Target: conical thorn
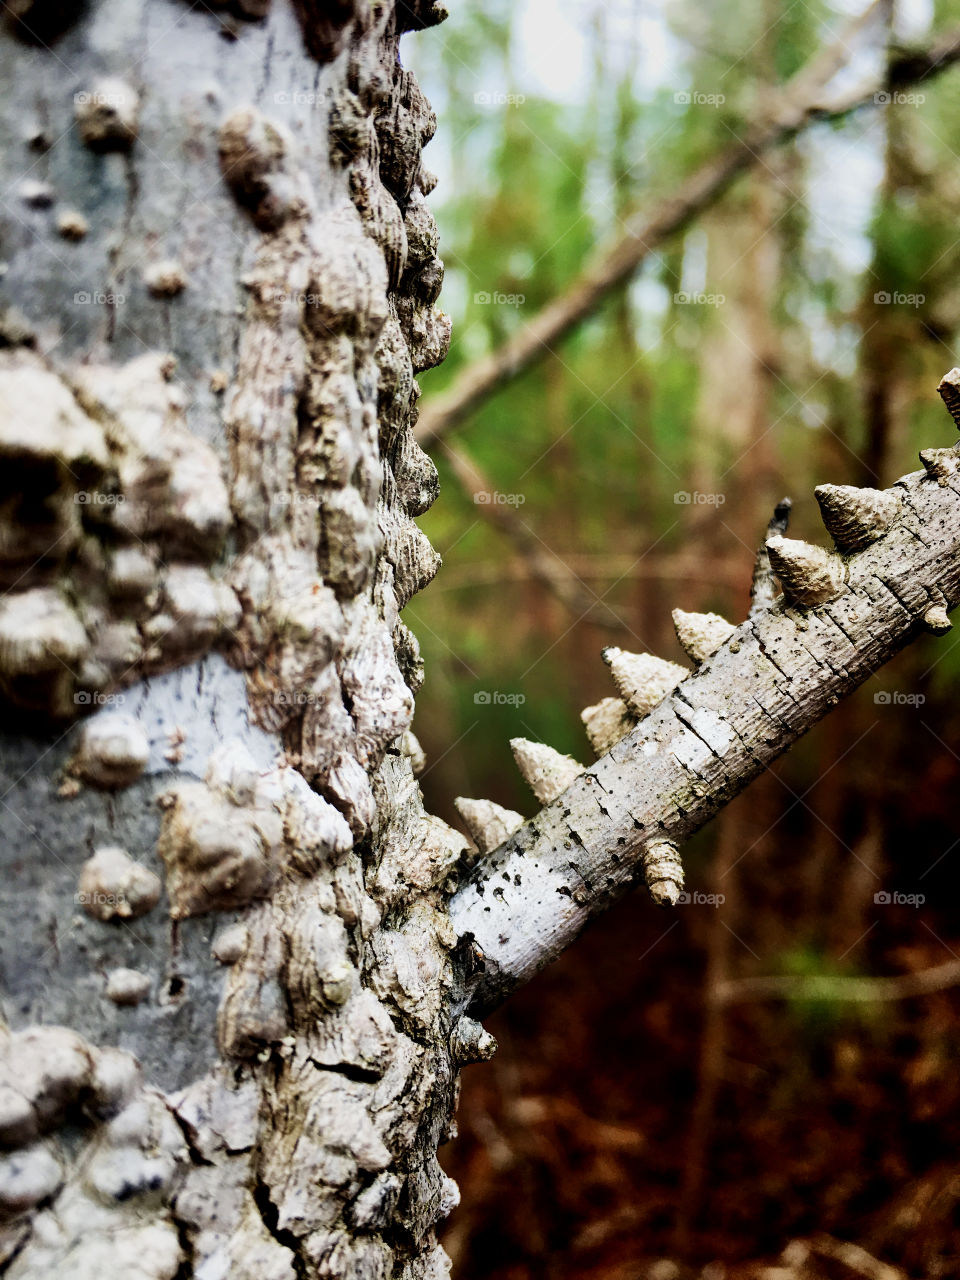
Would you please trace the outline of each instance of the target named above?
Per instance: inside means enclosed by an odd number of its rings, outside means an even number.
[[[841,557],[818,546],[794,539],[775,535],[765,542],[772,566],[783,587],[787,599],[792,603],[807,607],[819,605],[837,598],[844,590],[847,577],[846,565]]]
[[[648,653],[637,654],[611,646],[602,650],[602,657],[609,667],[618,691],[632,714],[641,719],[684,679],[691,673],[687,669]]]
[[[458,797],[454,800],[455,807],[462,818],[472,839],[481,853],[487,853],[501,845],[522,826],[525,820],[520,813],[506,809],[489,800]]]
[[[619,698],[610,697],[602,699],[599,703],[585,708],[580,714],[593,750],[598,757],[604,755],[636,725],[637,721],[629,712],[625,702]]]
[[[733,633],[737,629],[723,617],[715,613],[688,612],[675,608],[671,614],[679,643],[689,658],[698,665],[714,654]]]
[[[543,804],[552,803],[583,771],[583,766],[568,756],[562,754],[545,744],[519,738],[511,739],[510,745],[521,773],[539,801]]]
[[[959,430],[960,428],[960,368],[955,367],[944,376],[937,389],[947,409]]]
[[[848,552],[860,550],[878,539],[889,530],[899,512],[900,500],[897,491],[824,484],[814,490],[825,525],[839,550]]]
[[[677,903],[684,884],[684,873],[678,849],[673,843],[665,840],[652,841],[644,850],[642,857],[642,863],[645,882],[654,902],[662,906],[673,906]]]

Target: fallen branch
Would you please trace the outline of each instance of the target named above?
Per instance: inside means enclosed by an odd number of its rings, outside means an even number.
[[[885,977],[850,977],[819,975],[778,975],[732,979],[717,984],[712,993],[714,999],[723,1004],[772,999],[788,999],[836,1002],[877,1002],[907,999],[943,990],[960,984],[960,960],[953,960],[919,972]]]
[[[818,121],[836,120],[873,101],[879,93],[927,80],[960,59],[960,29],[954,30],[923,49],[897,52],[890,57],[884,74],[828,100],[824,95],[830,81],[851,56],[851,38],[871,19],[879,4],[875,1],[839,38],[800,71],[772,101],[762,118],[693,173],[649,215],[638,212],[627,220],[625,233],[582,272],[573,283],[495,351],[465,369],[446,392],[424,405],[414,434],[423,447],[441,439],[473,413],[492,394],[553,351],[556,344],[592,313],[603,299],[626,281],[659,247],[717,201],[740,174],[758,165],[766,152]]]

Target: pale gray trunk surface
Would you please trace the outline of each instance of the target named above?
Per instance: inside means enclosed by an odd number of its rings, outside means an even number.
[[[436,470],[414,441],[418,373],[444,358],[450,323],[434,306],[443,275],[420,150],[435,128],[431,111],[397,57],[399,32],[440,20],[431,4],[241,2],[211,10],[168,0],[105,0],[81,8],[20,0],[0,32],[4,316],[0,325],[0,689],[4,710],[0,916],[0,1267],[9,1277],[424,1278],[449,1272],[433,1230],[458,1199],[435,1154],[452,1129],[459,1065],[490,1055],[494,1044],[463,1009],[489,1007],[553,955],[645,865],[653,888],[678,872],[664,840],[682,840],[761,767],[917,631],[922,616],[957,603],[955,452],[943,450],[930,478],[905,480],[896,521],[850,561],[837,599],[810,613],[778,604],[746,625],[645,720],[607,708],[609,742],[628,734],[585,775],[562,764],[566,793],[513,836],[520,816],[464,805],[481,849],[502,848],[455,894],[477,852],[466,838],[424,812],[415,776],[423,757],[408,730],[422,664],[398,611],[435,573],[439,560],[413,521],[436,496]]]

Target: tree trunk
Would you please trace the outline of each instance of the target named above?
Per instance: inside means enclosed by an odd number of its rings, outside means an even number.
[[[416,643],[397,613],[439,564],[413,520],[436,496],[436,470],[413,442],[418,373],[444,356],[450,322],[432,307],[442,275],[420,153],[436,121],[397,53],[400,31],[439,20],[431,5],[242,3],[213,12],[172,1],[103,0],[78,13],[53,3],[21,4],[2,32],[5,316],[0,368],[4,470],[0,665],[10,732],[4,739],[2,950],[5,1019],[0,1100],[2,1255],[9,1276],[430,1277],[448,1272],[432,1230],[458,1197],[435,1158],[451,1117],[457,1069],[449,1048],[455,938],[438,890],[467,841],[422,812],[408,727],[421,671]]]
[[[433,1230],[458,1199],[435,1154],[451,1130],[459,1066],[490,1056],[494,1042],[464,1010],[489,1006],[534,971],[641,872],[664,901],[683,881],[673,847],[925,623],[940,630],[960,594],[955,450],[942,450],[879,502],[862,537],[800,573],[795,544],[773,548],[788,595],[737,629],[682,682],[632,689],[591,770],[518,751],[546,807],[532,822],[464,803],[481,850],[503,846],[461,885],[477,849],[423,809],[415,777],[423,756],[408,729],[422,664],[398,613],[439,564],[413,520],[436,496],[436,471],[414,441],[418,373],[443,359],[450,323],[434,306],[442,274],[420,150],[435,128],[431,111],[396,55],[400,32],[440,20],[432,5],[237,1],[217,12],[171,0],[104,0],[83,8],[20,0],[2,30],[5,293],[1,350],[0,687],[5,705],[0,1060],[0,1268],[11,1277],[429,1279],[449,1271]]]

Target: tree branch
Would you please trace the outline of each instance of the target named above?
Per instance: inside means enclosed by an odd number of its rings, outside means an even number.
[[[769,999],[795,999],[837,1002],[878,1002],[904,999],[932,993],[960,984],[960,960],[953,960],[918,972],[882,977],[850,977],[823,975],[777,975],[729,979],[717,985],[712,994],[719,1003],[726,1004]]]
[[[489,355],[465,369],[446,392],[424,406],[414,434],[424,448],[448,434],[500,388],[545,357],[559,341],[588,317],[609,293],[624,283],[666,240],[683,229],[720,198],[740,174],[756,166],[768,150],[798,134],[814,122],[838,119],[873,101],[878,93],[928,80],[960,59],[960,27],[922,49],[896,51],[888,60],[885,74],[827,100],[824,95],[830,81],[851,56],[850,39],[871,19],[879,4],[875,1],[834,43],[824,50],[777,95],[760,120],[704,164],[646,217],[639,211],[627,220],[625,233],[580,274],[565,291],[545,306],[532,320]]]
[[[586,771],[544,747],[519,744],[518,760],[546,806],[487,857],[451,900],[451,917],[460,934],[472,933],[487,962],[472,1002],[479,1011],[489,1010],[561,952],[594,917],[643,877],[658,900],[676,902],[682,878],[676,849],[827,712],[925,629],[941,631],[949,624],[944,611],[960,603],[960,452],[955,448],[923,451],[924,471],[904,476],[887,492],[821,487],[817,496],[842,555],[774,536],[767,545],[786,595],[736,628],[695,671],[680,680],[659,660],[606,651],[629,712],[642,720]],[[633,695],[628,687],[631,669],[640,681]]]

